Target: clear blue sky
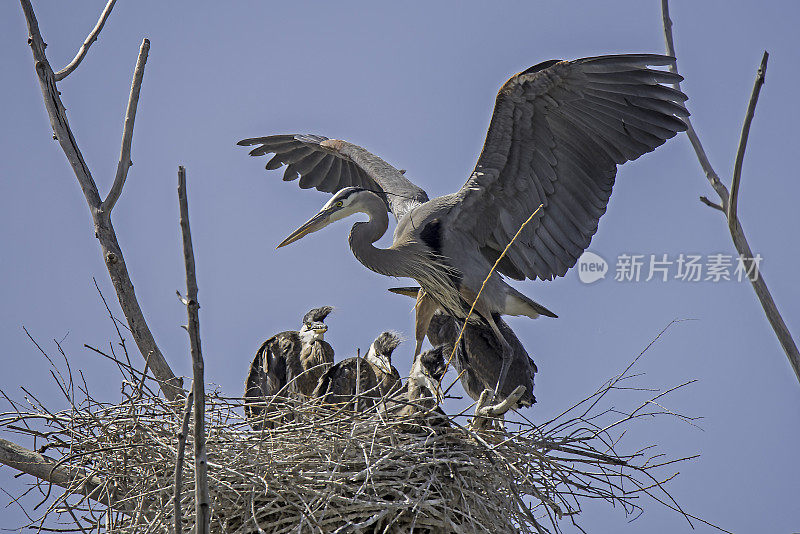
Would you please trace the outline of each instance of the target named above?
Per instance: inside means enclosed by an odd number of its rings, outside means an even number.
[[[327,337],[341,358],[352,355],[386,328],[412,335],[411,301],[385,292],[400,282],[367,271],[352,257],[345,239],[350,225],[343,222],[277,252],[274,245],[318,209],[328,196],[284,183],[234,143],[241,138],[278,133],[316,133],[359,143],[402,169],[433,196],[453,191],[468,177],[483,141],[495,93],[506,77],[539,61],[610,53],[663,51],[659,1],[610,2],[456,2],[428,4],[257,2],[120,2],[82,66],[59,85],[75,135],[103,194],[113,181],[132,69],[143,36],[152,42],[136,124],[131,172],[113,218],[141,303],[160,346],[176,372],[190,374],[184,310],[173,294],[184,287],[175,191],[177,165],[187,166],[207,378],[232,395],[240,394],[247,365],[259,344],[273,333],[296,327],[307,308],[326,304],[337,306]],[[639,422],[625,438],[629,451],[654,442],[671,457],[700,453],[669,487],[688,511],[736,532],[800,532],[798,445],[800,441],[800,388],[748,284],[735,282],[615,282],[610,277],[587,287],[573,273],[553,282],[526,282],[516,286],[560,315],[560,319],[509,320],[537,363],[536,406],[525,414],[537,421],[558,412],[622,369],[672,318],[694,318],[672,328],[641,362],[641,385],[662,387],[697,378],[698,382],[669,400],[670,409],[703,418],[700,430],[668,419]],[[80,189],[50,131],[33,67],[20,7],[13,1],[0,4],[1,111],[0,144],[0,335],[3,367],[0,388],[19,398],[21,384],[60,407],[45,361],[22,332],[22,324],[49,350],[61,338],[74,368],[83,368],[96,396],[113,401],[118,395],[117,371],[82,347],[107,344],[114,334],[92,284],[93,275],[116,307]],[[797,272],[800,186],[796,169],[800,48],[798,3],[784,2],[675,2],[672,7],[680,67],[696,127],[718,172],[728,180],[744,111],[762,50],[771,51],[769,69],[748,145],[739,212],[753,248],[763,256],[762,270],[791,330],[800,338],[800,289]],[[612,200],[590,249],[613,263],[619,254],[734,254],[721,214],[698,203],[698,195],[713,195],[684,136],[620,170]],[[58,69],[70,60],[96,20],[104,2],[35,2],[50,61]],[[620,509],[590,505],[581,521],[591,532],[690,532],[680,516],[651,501],[644,515],[630,525]],[[25,519],[15,506],[0,509],[0,528],[17,528]],[[14,493],[21,487],[10,469],[0,467],[0,486]],[[406,375],[413,343],[398,348],[396,365]],[[621,408],[633,406],[621,396],[615,403]]]

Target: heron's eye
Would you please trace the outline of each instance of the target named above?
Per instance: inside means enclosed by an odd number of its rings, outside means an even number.
[[[336,203],[336,207],[341,207],[343,206],[343,202],[342,201],[339,201]]]

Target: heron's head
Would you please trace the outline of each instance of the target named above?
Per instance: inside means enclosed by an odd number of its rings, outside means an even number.
[[[379,335],[371,345],[366,357],[369,362],[377,367],[386,374],[392,374],[391,355],[401,341],[401,337],[398,333],[390,331],[385,331]]]
[[[337,192],[322,208],[319,212],[287,237],[275,248],[280,248],[296,241],[309,234],[320,230],[332,223],[357,213],[366,211],[366,203],[374,197],[376,193],[357,187],[347,187]]]
[[[447,346],[441,345],[432,349],[424,351],[416,356],[411,369],[409,380],[413,381],[419,386],[427,388],[434,395],[439,403],[442,401],[442,393],[440,389],[439,384],[445,373],[446,367],[444,359],[444,353]]]
[[[333,308],[329,306],[322,307],[313,309],[306,313],[303,319],[303,323],[299,332],[301,337],[304,341],[309,342],[323,339],[324,335],[328,328],[323,320],[332,312]]]

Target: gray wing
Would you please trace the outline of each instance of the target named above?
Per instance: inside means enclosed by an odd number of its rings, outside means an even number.
[[[377,381],[369,363],[364,358],[349,358],[336,363],[322,375],[313,393],[313,397],[320,398],[325,402],[331,404],[347,404],[354,400],[357,389],[367,400],[368,405],[372,405],[372,398],[377,397]],[[355,383],[359,380],[358,385]]]
[[[278,349],[279,338],[283,333],[272,337],[263,343],[257,352],[251,364],[245,384],[245,397],[263,397],[275,395],[286,383],[285,355]]]
[[[260,416],[263,409],[265,401],[279,392],[287,384],[286,354],[294,349],[296,345],[292,339],[297,333],[289,331],[277,334],[262,344],[251,363],[249,371],[245,381],[244,404],[245,415],[249,418]]]
[[[501,272],[515,279],[538,278],[545,280],[564,275],[588,246],[608,203],[618,165],[651,151],[686,128],[684,120],[689,114],[684,105],[687,98],[683,93],[661,84],[678,82],[683,78],[677,74],[647,67],[674,65],[674,58],[657,55],[617,55],[586,58],[568,62],[553,60],[531,67],[508,80],[499,91],[484,147],[474,171],[466,183],[456,194],[448,228],[471,238],[489,261],[494,262],[529,216],[542,204],[539,214],[526,226],[498,267]]]
[[[245,139],[236,143],[241,146],[259,145],[249,152],[251,156],[275,155],[266,163],[266,170],[274,170],[286,165],[283,181],[292,181],[300,177],[299,186],[304,189],[315,188],[323,192],[334,193],[346,187],[358,187],[380,193],[387,203],[387,209],[393,213],[398,220],[412,208],[428,200],[427,194],[404,177],[404,173],[368,151],[354,144],[317,135],[298,135],[290,134]]]

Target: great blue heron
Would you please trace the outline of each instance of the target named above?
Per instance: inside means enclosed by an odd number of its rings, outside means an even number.
[[[502,365],[502,349],[491,330],[484,325],[468,323],[454,353],[453,365],[460,376],[460,381],[465,391],[472,399],[477,401],[484,390],[491,389],[496,385]],[[505,321],[498,316],[496,323],[504,338],[512,348],[512,357],[507,377],[501,390],[497,393],[498,401],[506,398],[520,385],[525,386],[525,392],[516,404],[516,408],[529,407],[537,401],[533,393],[534,385],[534,376],[538,369],[520,341]],[[462,323],[440,310],[435,308],[426,333],[433,346],[445,345],[453,348],[458,338]],[[391,292],[417,298],[419,289],[414,287],[390,288]],[[444,358],[451,357],[449,352]],[[425,302],[418,305],[425,306]]]
[[[390,404],[390,412],[399,417],[407,417],[422,414],[436,413],[437,417],[444,416],[444,412],[438,407],[441,399],[438,385],[445,373],[445,357],[450,354],[451,347],[441,345],[415,355],[405,389],[395,393],[395,402]]]
[[[266,418],[263,412],[265,404],[276,395],[287,397],[291,395],[306,397],[311,395],[318,380],[334,361],[334,349],[323,339],[328,327],[323,322],[333,309],[330,305],[310,310],[305,314],[299,331],[285,331],[273,336],[262,344],[256,354],[245,382],[245,402],[244,407],[247,418],[252,421]]]
[[[265,168],[274,170],[285,164],[284,181],[300,177],[299,187],[335,193],[320,211],[277,246],[285,246],[338,220],[357,213],[367,213],[370,222],[356,222],[351,229],[348,242],[356,258],[368,268],[383,275],[414,278],[443,311],[463,321],[492,267],[520,229],[519,235],[497,266],[499,273],[518,280],[539,278],[545,280],[564,275],[588,246],[608,203],[618,166],[651,151],[686,128],[685,94],[664,85],[682,80],[680,75],[648,66],[674,66],[674,58],[657,54],[599,56],[571,61],[548,60],[519,73],[504,83],[498,94],[483,150],[469,179],[457,192],[432,199],[397,169],[362,148],[347,142],[313,135],[279,135],[242,140],[239,145],[260,145],[249,153],[255,156],[275,153]],[[500,275],[488,279],[470,319],[487,324],[502,346],[502,366],[494,392],[500,391],[513,356],[494,319],[500,314],[537,316],[554,314],[507,284]],[[398,221],[392,245],[384,250],[374,246],[388,228],[387,208]],[[522,226],[541,204],[537,218]]]
[[[380,334],[371,345],[366,357],[354,357],[343,360],[330,367],[320,378],[312,395],[321,399],[326,403],[348,407],[357,411],[374,406],[375,402],[385,394],[397,389],[400,379],[399,374],[391,364],[391,354],[401,341],[396,333],[387,331]]]

